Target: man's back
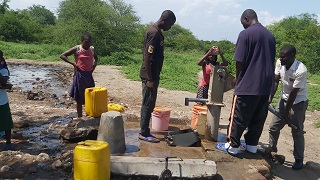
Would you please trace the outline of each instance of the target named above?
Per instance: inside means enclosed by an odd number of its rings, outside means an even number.
[[[276,49],[275,46],[275,39],[273,35],[264,27],[259,23],[255,23],[240,33],[238,39],[236,46],[236,50],[234,58],[235,61],[243,62],[243,68],[239,75],[235,89],[235,95],[269,95],[273,91],[274,77],[274,65]]]

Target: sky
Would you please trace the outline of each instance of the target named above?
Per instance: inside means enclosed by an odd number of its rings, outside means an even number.
[[[164,10],[171,9],[175,14],[177,19],[176,23],[184,28],[188,29],[200,40],[206,40],[213,41],[228,40],[235,43],[239,32],[243,30],[243,28],[240,22],[240,16],[245,9],[254,9],[258,16],[259,21],[264,25],[269,25],[286,17],[298,15],[305,13],[316,14],[318,17],[318,22],[320,22],[320,0],[307,0],[303,1],[291,0],[122,0],[127,4],[131,4],[136,14],[140,19],[140,23],[144,24],[157,21]],[[12,9],[26,9],[34,4],[38,5],[42,5],[54,13],[55,13],[59,7],[59,3],[62,0],[12,0],[8,3],[11,10]]]

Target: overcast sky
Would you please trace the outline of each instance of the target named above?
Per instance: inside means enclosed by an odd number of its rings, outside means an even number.
[[[154,22],[158,20],[163,10],[170,9],[176,14],[178,24],[183,27],[189,29],[198,39],[205,40],[213,40],[217,41],[222,40],[236,41],[238,34],[243,28],[240,22],[240,17],[243,11],[249,8],[253,9],[257,12],[259,20],[263,25],[268,25],[275,21],[278,21],[286,17],[296,15],[303,13],[309,13],[318,15],[318,22],[320,22],[320,0],[307,0],[303,1],[291,0],[124,0],[125,3],[132,5],[136,13],[140,18],[141,23]],[[59,3],[62,0],[12,0],[9,3],[10,9],[25,9],[34,4],[43,5],[48,9],[55,13],[59,7]]]

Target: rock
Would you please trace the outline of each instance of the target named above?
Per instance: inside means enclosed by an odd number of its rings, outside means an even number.
[[[14,125],[14,127],[19,128],[25,128],[30,126],[29,123],[20,121],[19,122],[15,122]]]
[[[53,162],[51,166],[53,170],[56,170],[62,166],[62,162],[60,160],[56,160],[54,163]]]
[[[98,130],[92,127],[80,128],[76,129],[69,127],[67,127],[60,132],[60,136],[65,140],[67,140],[71,142],[78,142],[90,139],[92,140],[96,140],[97,138]]]
[[[3,172],[8,172],[11,168],[9,166],[5,165],[3,166],[2,166],[0,171]]]
[[[46,161],[50,160],[50,158],[48,154],[44,153],[41,153],[37,156],[36,160],[40,162]]]
[[[62,166],[64,170],[64,171],[71,172],[73,167],[72,168],[72,163],[70,162],[65,162]]]
[[[305,167],[307,167],[311,169],[313,169],[319,172],[320,170],[320,164],[316,163],[312,161],[308,161],[307,163],[306,161]]]
[[[47,165],[44,163],[38,163],[37,166],[37,168],[46,170],[47,169]]]
[[[37,168],[35,167],[32,167],[28,168],[29,175],[30,174],[32,174],[37,172]]]
[[[267,166],[261,165],[262,166],[257,166],[255,167],[260,174],[267,178],[270,177],[270,170]]]

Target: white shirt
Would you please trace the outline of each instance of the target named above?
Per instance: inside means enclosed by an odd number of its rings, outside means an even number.
[[[276,63],[275,72],[276,75],[280,75],[282,84],[282,87],[281,98],[285,100],[288,100],[290,94],[293,88],[299,88],[296,99],[295,98],[294,104],[296,104],[300,102],[305,101],[308,99],[307,92],[307,69],[303,63],[295,59],[295,60],[291,66],[287,71],[286,67],[281,65],[280,59],[278,59]]]
[[[0,105],[3,105],[9,102],[7,94],[7,90],[5,89],[0,89]],[[0,68],[0,74],[3,76],[9,76],[8,71],[6,68],[2,68],[1,70]]]

